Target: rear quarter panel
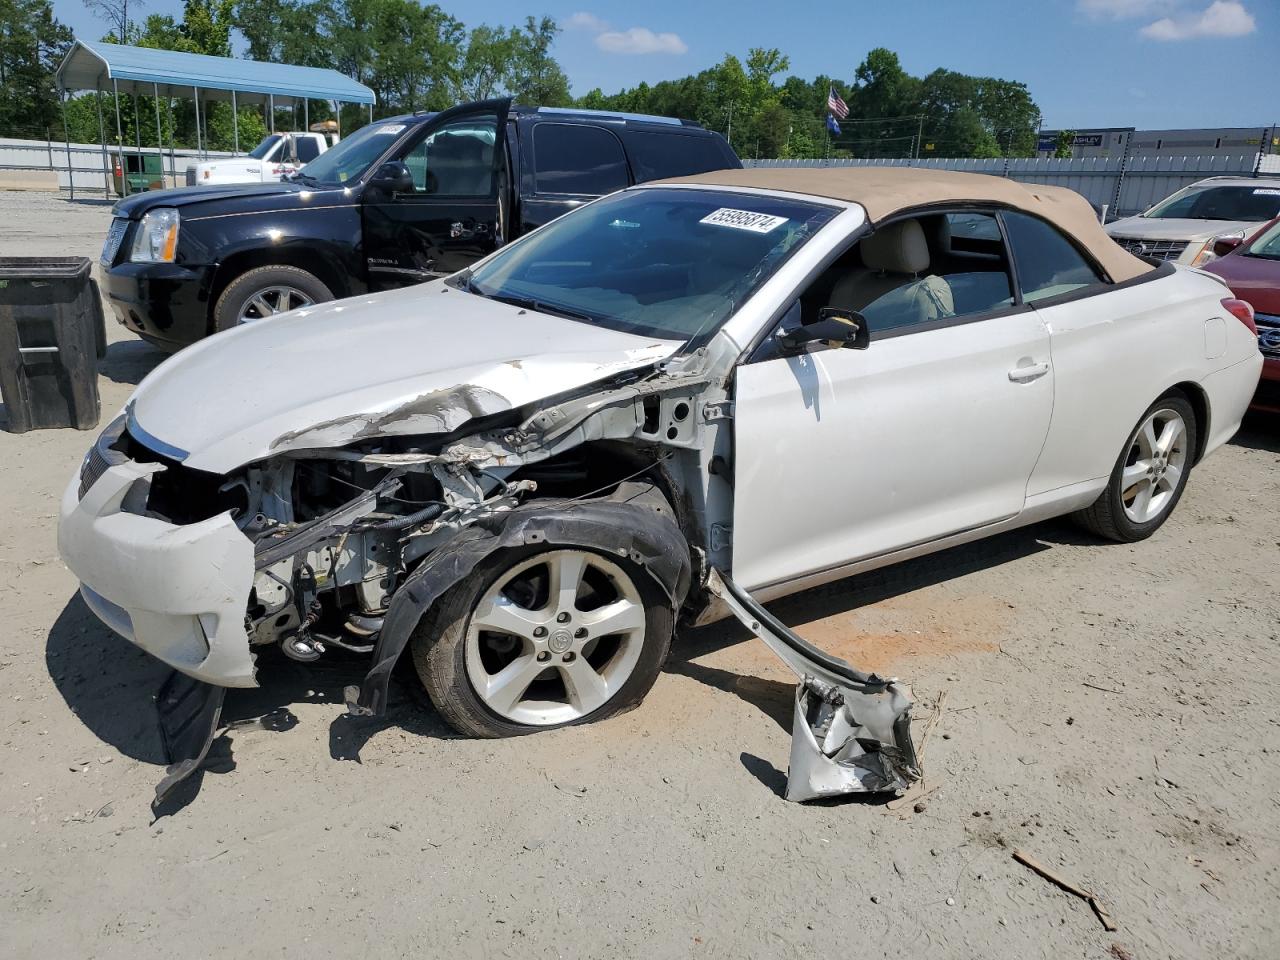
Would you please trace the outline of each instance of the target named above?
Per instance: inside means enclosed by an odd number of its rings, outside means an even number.
[[[1220,301],[1231,294],[1220,282],[1196,271],[1175,268],[1174,273],[1084,298],[1037,309],[1050,329],[1055,403],[1048,438],[1028,487],[1029,498],[1088,480],[1104,480],[1110,473],[1130,432],[1149,405],[1168,389],[1181,383],[1200,384],[1217,371],[1248,362],[1258,349],[1247,329],[1224,309]],[[1209,396],[1210,421],[1223,414],[1230,421],[1233,410],[1218,410]]]

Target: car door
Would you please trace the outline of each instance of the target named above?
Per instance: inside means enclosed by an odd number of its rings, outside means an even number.
[[[1028,495],[1065,503],[1078,495],[1089,503],[1110,472],[1139,416],[1169,385],[1188,357],[1200,355],[1204,345],[1200,328],[1207,318],[1196,316],[1188,327],[1172,322],[1179,310],[1142,283],[1110,284],[1099,268],[1053,225],[1027,214],[1009,211],[1003,214],[1024,300],[1034,308],[1050,332],[1055,377],[1053,418],[1043,453],[1030,480]]]
[[[970,213],[928,216],[930,264],[900,287],[866,303],[841,303],[866,315],[871,337],[867,349],[834,349],[795,356],[780,355],[770,338],[737,370],[734,403],[734,511],[732,547],[734,578],[748,590],[778,584],[996,523],[1019,513],[1050,422],[1053,383],[1048,334],[1038,315],[1017,297],[1005,244],[994,217]],[[835,299],[845,279],[887,283],[890,273],[867,277],[856,247],[804,291],[778,326],[812,321],[816,307]],[[944,305],[896,316],[886,303],[917,302],[921,283]],[[966,236],[946,236],[954,228]]]
[[[504,138],[509,101],[503,100],[470,105],[441,113],[405,144],[395,157],[407,166],[413,178],[413,189],[399,193],[370,182],[362,199],[363,233],[371,286],[376,289],[415,283],[459,270],[494,250],[501,243],[500,198],[506,182]]]

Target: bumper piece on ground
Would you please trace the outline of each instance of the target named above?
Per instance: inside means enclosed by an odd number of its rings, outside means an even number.
[[[900,683],[863,672],[807,643],[775,618],[740,587],[713,568],[708,581],[709,589],[801,679],[797,689],[786,799],[794,801],[865,792],[903,792],[922,776],[910,733],[910,692]]]

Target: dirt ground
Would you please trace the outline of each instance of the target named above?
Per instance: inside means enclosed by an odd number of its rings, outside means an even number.
[[[190,956],[711,957],[1275,958],[1280,955],[1280,591],[1280,422],[1258,421],[1197,469],[1176,515],[1152,540],[1133,546],[1104,545],[1057,521],[804,594],[773,607],[804,635],[856,664],[909,679],[918,699],[917,740],[939,701],[940,716],[926,743],[923,805],[852,801],[797,806],[781,799],[789,748],[792,681],[761,643],[728,623],[684,634],[649,699],[631,714],[594,726],[501,742],[460,740],[399,688],[385,721],[344,718],[341,689],[362,673],[357,659],[268,664],[265,688],[227,698],[233,718],[285,707],[298,719],[290,730],[240,727],[215,744],[215,765],[157,819],[147,806],[163,767],[152,699],[165,670],[98,624],[55,551],[56,505],[93,435],[69,430],[0,435],[0,917],[0,957],[150,957]],[[0,255],[98,253],[109,209],[34,195],[0,194]],[[113,323],[101,378],[105,423],[161,355]],[[1088,906],[1012,860],[1019,847],[1100,897],[1120,928],[1107,934]]]

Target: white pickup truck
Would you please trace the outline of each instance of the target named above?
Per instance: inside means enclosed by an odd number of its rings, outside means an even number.
[[[283,175],[292,173],[318,156],[337,141],[335,135],[316,132],[271,133],[247,155],[201,162],[189,165],[186,171],[186,186],[195,186],[269,182],[279,180]]]

